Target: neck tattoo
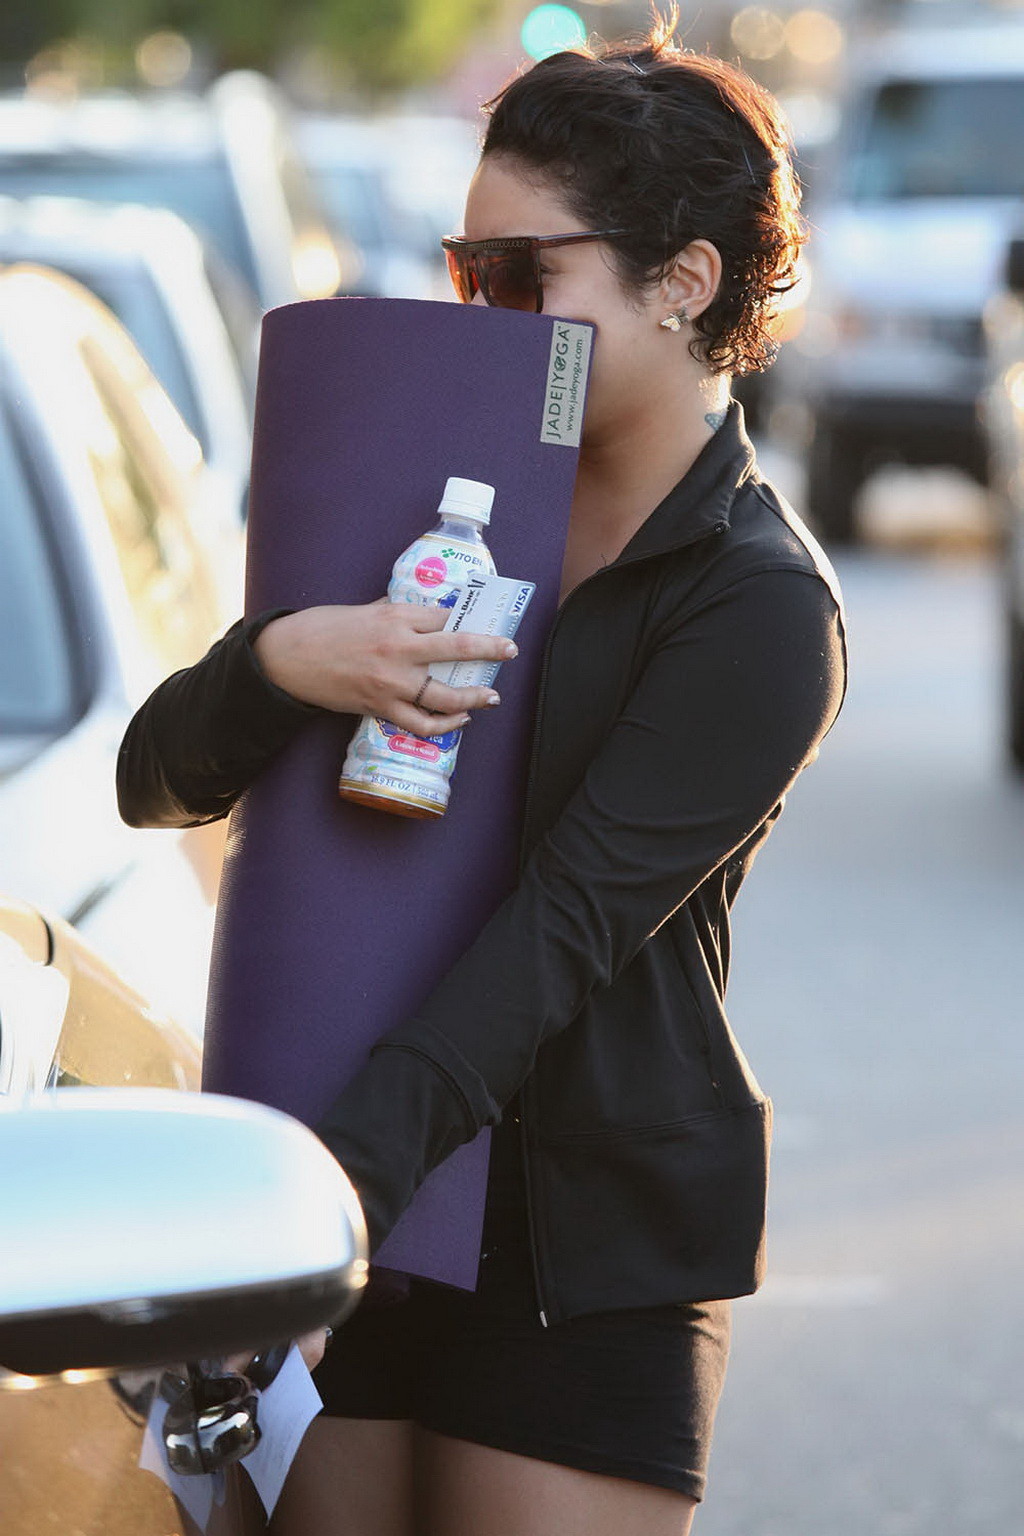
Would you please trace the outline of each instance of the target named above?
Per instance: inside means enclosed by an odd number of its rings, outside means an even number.
[[[724,423],[728,412],[724,409],[720,410],[714,411],[705,414],[704,420],[710,426],[713,431],[717,431]]]

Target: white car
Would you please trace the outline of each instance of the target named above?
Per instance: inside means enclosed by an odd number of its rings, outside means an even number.
[[[217,840],[201,829],[176,836],[131,831],[120,822],[115,797],[115,758],[126,722],[157,680],[198,657],[241,606],[237,516],[221,504],[197,444],[123,328],[90,293],[62,275],[23,264],[0,269],[0,886],[78,925],[160,1009],[201,1035],[218,859]]]
[[[20,200],[0,197],[0,263],[26,261],[57,268],[85,285],[110,308],[131,335],[200,444],[208,469],[222,481],[219,496],[242,517],[246,501],[251,451],[252,403],[258,341],[258,311],[242,284],[231,285],[231,274],[188,224],[169,210],[135,205],[100,206],[80,199],[43,197]]]
[[[976,18],[959,28],[905,25],[881,35],[851,59],[849,96],[830,167],[823,165],[809,209],[811,285],[803,327],[778,359],[776,381],[783,393],[801,398],[814,425],[808,464],[807,509],[823,534],[839,541],[856,536],[855,500],[860,485],[874,467],[887,460],[957,466],[984,480],[987,462],[978,414],[985,376],[981,314],[996,289],[1007,243],[1024,195],[1024,162],[1018,149],[1024,126],[1024,27]]]
[[[262,310],[301,299],[329,296],[346,284],[345,263],[328,229],[307,173],[294,147],[282,98],[269,81],[252,72],[240,71],[221,77],[204,97],[170,93],[144,98],[112,93],[63,102],[11,96],[0,99],[0,192],[20,198],[38,194],[80,197],[101,203],[137,203],[171,208],[204,234],[246,282]]]

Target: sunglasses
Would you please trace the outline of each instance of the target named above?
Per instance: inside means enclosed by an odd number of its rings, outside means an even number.
[[[458,299],[464,303],[471,303],[479,291],[489,306],[541,313],[544,305],[541,253],[543,249],[595,241],[626,233],[622,228],[551,236],[520,236],[472,241],[459,237],[445,237],[441,243],[446,257],[449,273]]]

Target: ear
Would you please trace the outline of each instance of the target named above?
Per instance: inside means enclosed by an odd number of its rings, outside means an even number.
[[[706,310],[715,298],[722,277],[722,260],[717,248],[709,241],[702,238],[693,241],[678,254],[661,281],[660,295],[670,313],[685,309],[687,317],[692,320]]]

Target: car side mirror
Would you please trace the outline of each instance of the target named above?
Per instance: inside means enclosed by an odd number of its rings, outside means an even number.
[[[64,1380],[263,1348],[336,1322],[352,1309],[368,1273],[366,1227],[354,1190],[334,1158],[309,1130],[282,1113],[237,1099],[155,1089],[65,1088],[0,1106],[0,1387],[34,1385],[27,1378],[61,1376]]]
[[[1004,273],[1005,282],[1010,291],[1018,295],[1024,296],[1024,239],[1016,238],[1010,242],[1007,252]]]

